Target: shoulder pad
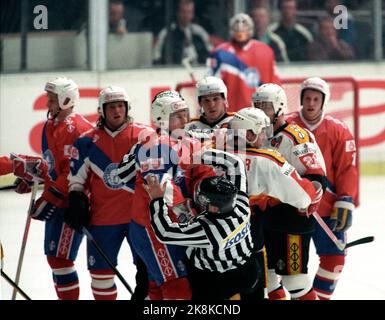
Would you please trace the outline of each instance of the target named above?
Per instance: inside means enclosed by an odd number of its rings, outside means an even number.
[[[283,164],[287,161],[286,160],[277,150],[269,149],[261,149],[251,148],[247,148],[246,151],[253,154],[258,155],[260,155],[271,159],[282,164]]]
[[[307,131],[301,127],[296,124],[289,124],[282,130],[287,134],[298,144],[307,143],[305,142],[310,142],[310,137]]]

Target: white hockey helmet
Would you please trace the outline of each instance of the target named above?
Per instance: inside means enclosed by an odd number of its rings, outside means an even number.
[[[251,130],[254,134],[258,135],[264,128],[270,128],[270,120],[268,116],[261,110],[256,108],[244,108],[235,113],[235,114],[229,123],[229,128],[236,130],[242,129],[247,130]]]
[[[50,81],[45,84],[45,91],[53,93],[58,96],[58,103],[61,110],[66,110],[70,108],[75,106],[78,102],[80,97],[79,92],[78,86],[73,80],[63,77],[59,77],[55,79]]]
[[[151,114],[153,122],[157,128],[168,128],[169,119],[171,114],[178,112],[182,110],[189,110],[188,106],[185,101],[183,97],[181,96],[179,92],[171,90],[167,90],[159,93],[155,96],[151,106]]]
[[[111,85],[101,90],[99,94],[98,110],[99,110],[102,117],[105,118],[105,111],[103,106],[108,103],[121,101],[125,102],[127,110],[126,112],[128,117],[131,106],[131,102],[129,97],[128,96],[126,91],[122,88],[117,86],[113,86]]]
[[[323,95],[323,103],[322,107],[323,107],[328,104],[330,97],[330,88],[327,82],[322,79],[319,77],[311,77],[305,80],[304,80],[301,86],[300,99],[301,105],[303,105],[303,99],[304,91],[308,89],[315,90],[321,92]]]
[[[248,35],[248,39],[249,39],[253,36],[254,32],[254,24],[252,19],[248,14],[242,13],[238,13],[233,16],[230,20],[229,27],[230,25],[230,34],[231,38],[234,38],[234,35],[238,33],[247,33]]]
[[[285,92],[282,87],[276,84],[272,83],[266,83],[257,88],[256,92],[252,96],[252,100],[254,107],[257,101],[266,102],[270,102],[273,104],[274,112],[277,117],[286,113],[287,113],[287,97]]]
[[[200,100],[200,97],[211,94],[216,93],[220,93],[222,94],[224,99],[227,99],[227,88],[225,84],[222,79],[219,78],[214,76],[205,76],[205,77],[198,81],[196,85],[196,88],[198,100]]]

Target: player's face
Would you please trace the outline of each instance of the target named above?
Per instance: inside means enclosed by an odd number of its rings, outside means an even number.
[[[321,92],[309,89],[304,91],[302,104],[303,103],[302,113],[305,119],[309,121],[316,120],[321,115],[323,102],[323,95]]]
[[[46,105],[50,114],[53,115],[57,114],[60,110],[57,93],[55,94],[51,92],[47,92],[47,100]]]
[[[254,103],[254,107],[260,109],[270,118],[270,122],[272,123],[274,121],[275,115],[274,107],[272,102],[264,101],[258,101]]]
[[[202,96],[201,99],[200,104],[204,111],[204,116],[207,121],[207,122],[212,123],[218,120],[225,114],[226,110],[226,100],[221,96],[223,95],[219,93],[209,94],[211,95]]]
[[[122,101],[116,101],[118,102],[113,102],[107,103],[104,107],[105,118],[107,127],[112,130],[115,130],[122,126],[123,124],[126,120],[126,106],[124,102]]]
[[[177,129],[184,129],[185,125],[189,122],[189,111],[185,109],[184,109],[171,114],[169,118],[169,131],[172,132]]]

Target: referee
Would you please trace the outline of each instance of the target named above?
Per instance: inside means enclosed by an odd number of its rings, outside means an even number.
[[[201,207],[204,211],[188,223],[178,223],[172,222],[168,215],[168,209],[163,199],[164,188],[159,183],[155,175],[147,178],[147,189],[152,199],[150,206],[151,216],[151,224],[158,239],[164,243],[187,246],[187,257],[188,275],[192,291],[192,299],[213,299],[218,300],[229,299],[236,300],[240,299],[240,295],[251,292],[257,284],[260,274],[260,268],[253,252],[253,246],[250,231],[250,214],[248,197],[246,193],[240,191],[226,178],[218,176],[206,178],[201,181],[196,189],[195,204]]]

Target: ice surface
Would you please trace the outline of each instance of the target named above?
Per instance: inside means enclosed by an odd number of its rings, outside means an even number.
[[[352,229],[348,231],[348,240],[350,241],[373,234],[376,238],[373,243],[356,246],[349,249],[345,268],[342,274],[333,298],[337,300],[385,300],[385,278],[382,273],[385,262],[385,176],[377,177],[362,177],[360,186],[361,194],[361,206],[355,211]],[[57,300],[56,294],[54,290],[51,273],[43,252],[44,223],[39,221],[32,221],[27,244],[19,286],[34,300]],[[0,191],[0,238],[3,244],[5,254],[3,271],[11,278],[15,279],[18,257],[26,220],[27,210],[30,198],[30,194],[20,195],[10,191]],[[80,299],[86,300],[93,299],[90,284],[90,277],[86,267],[86,242],[83,240],[76,263],[80,281]],[[120,250],[118,269],[134,289],[136,267],[133,265],[129,247],[125,242]],[[5,280],[1,279],[0,299],[9,300],[12,295],[12,289]],[[311,247],[309,273],[314,276],[318,265],[317,257],[313,247]],[[118,299],[123,300],[129,299],[130,295],[117,277]],[[19,294],[17,299],[23,299]]]

